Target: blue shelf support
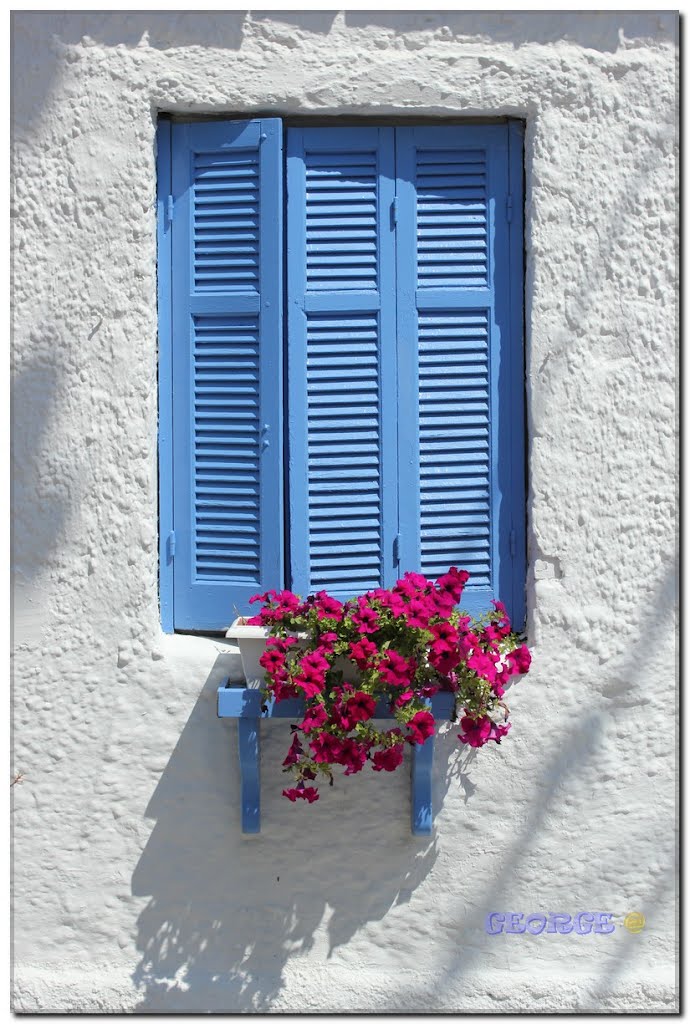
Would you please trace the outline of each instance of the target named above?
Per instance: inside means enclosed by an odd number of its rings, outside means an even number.
[[[218,687],[218,717],[237,719],[241,794],[241,808],[242,832],[246,834],[260,833],[260,728],[262,719],[281,718],[299,719],[304,714],[304,705],[302,700],[287,700],[276,704],[272,699],[263,704],[261,690],[228,684]],[[434,736],[430,736],[424,743],[413,747],[411,777],[411,830],[414,835],[431,836],[433,826],[432,783],[434,748]],[[430,708],[437,720],[450,720],[453,708],[453,694],[440,693],[431,698]],[[386,701],[379,701],[374,718],[391,720],[392,716]]]
[[[432,777],[434,746],[434,735],[428,737],[424,743],[413,748],[412,767],[412,833],[416,835],[429,836],[432,832],[433,817],[432,800]]]
[[[255,834],[260,832],[260,718],[239,717],[238,722],[238,739],[241,787],[242,832],[246,834]]]

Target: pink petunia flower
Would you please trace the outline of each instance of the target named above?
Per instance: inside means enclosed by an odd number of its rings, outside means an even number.
[[[395,744],[394,746],[380,750],[374,753],[372,760],[373,762],[372,766],[374,771],[379,771],[384,770],[390,772],[395,770],[403,761],[403,744]]]
[[[378,666],[382,680],[388,685],[395,686],[405,686],[409,684],[414,676],[417,666],[414,658],[407,659],[394,650],[389,648]]]
[[[430,628],[437,640],[447,645],[453,645],[457,643],[459,638],[456,630],[450,622],[441,622]]]
[[[305,733],[321,727],[327,721],[328,717],[326,710],[323,704],[317,703],[308,710],[302,722],[301,727]]]
[[[340,621],[343,617],[344,611],[344,607],[342,603],[328,595],[326,591],[320,591],[308,600],[317,610],[318,617],[320,620],[328,618]]]
[[[353,723],[367,721],[373,717],[376,707],[376,702],[373,697],[363,692],[358,691],[346,701],[345,707],[350,718]]]
[[[423,744],[429,736],[433,735],[435,726],[435,721],[432,713],[428,711],[419,711],[414,716],[407,724],[410,734],[409,738],[414,743]]]
[[[494,681],[496,677],[496,663],[498,659],[497,655],[492,656],[478,648],[467,658],[467,666],[477,673],[476,674],[490,683]]]
[[[455,567],[451,567],[448,572],[440,577],[436,581],[436,586],[442,591],[448,593],[456,604],[460,601],[464,587],[469,577],[469,573],[464,570],[459,570]]]
[[[295,733],[293,737],[292,743],[288,753],[283,763],[284,766],[294,765],[300,761],[301,756],[304,752],[303,748],[300,743],[298,735]]]
[[[527,647],[523,644],[515,650],[509,653],[506,658],[510,666],[509,670],[510,674],[523,674],[528,672],[531,664],[531,655]]]
[[[371,666],[372,660],[378,649],[376,645],[364,636],[360,640],[352,643],[350,649],[350,657],[357,665],[360,670],[365,670]]]
[[[408,689],[402,693],[395,697],[393,703],[395,707],[401,707],[405,704],[410,702],[414,697],[414,692]]]
[[[342,752],[342,741],[337,737],[330,733],[320,732],[308,743],[313,753],[313,760],[318,763],[338,763]]]
[[[267,647],[259,659],[259,664],[265,669],[268,674],[273,675],[282,671],[285,665],[285,654],[276,649]]]
[[[372,607],[368,606],[364,598],[358,598],[359,610],[352,615],[352,623],[358,627],[359,634],[370,634],[376,632],[379,622],[379,614]]]
[[[497,743],[500,743],[501,739],[507,734],[511,727],[511,723],[507,723],[501,725],[491,722],[491,730],[488,739],[493,740]]]
[[[340,755],[338,759],[339,763],[346,766],[344,774],[347,776],[361,771],[367,759],[367,746],[353,739],[348,738],[343,741]]]
[[[490,737],[492,724],[491,720],[486,715],[474,720],[469,716],[464,716],[460,721],[460,726],[463,733],[458,734],[458,738],[464,743],[474,747],[480,747],[484,745]]]
[[[301,784],[297,787],[283,790],[281,794],[288,798],[291,802],[295,803],[297,799],[306,799],[310,804],[319,799],[319,793],[315,787],[306,787]]]

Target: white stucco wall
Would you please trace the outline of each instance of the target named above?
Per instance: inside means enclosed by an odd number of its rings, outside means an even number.
[[[674,1010],[675,1006],[675,609],[676,17],[671,13],[165,13],[15,13],[14,18],[14,322],[13,375],[15,608],[14,771],[25,776],[14,788],[14,1006],[23,1011],[214,1010]],[[447,729],[437,745],[435,784],[436,832],[430,841],[409,835],[409,777],[353,776],[307,808],[280,798],[287,724],[264,726],[263,833],[251,840],[240,835],[234,724],[215,719],[215,687],[237,661],[220,642],[161,634],[157,592],[155,129],[157,110],[184,112],[356,113],[525,117],[526,129],[526,300],[529,430],[529,634],[534,670],[512,693],[513,731],[502,746],[467,755]],[[611,911],[618,928],[612,935],[485,935],[484,919],[490,911]],[[647,915],[645,931],[629,935],[620,922],[629,910]]]

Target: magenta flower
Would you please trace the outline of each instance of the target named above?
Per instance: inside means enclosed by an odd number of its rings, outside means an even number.
[[[373,716],[376,708],[376,702],[373,697],[363,692],[359,691],[347,700],[345,705],[347,713],[353,723],[370,720]]]
[[[326,672],[330,666],[326,658],[317,650],[305,654],[301,660],[301,667],[320,672]]]
[[[401,596],[397,593],[379,588],[371,593],[371,598],[376,600],[381,606],[390,610],[393,616],[398,617],[405,613],[406,605]]]
[[[420,692],[423,697],[428,698],[434,695],[439,691],[440,687],[434,684],[427,684],[421,688]]]
[[[414,658],[406,659],[393,649],[389,649],[378,666],[381,678],[387,685],[396,686],[405,686],[409,684],[414,676],[417,666]]]
[[[467,658],[467,663],[468,667],[475,671],[477,675],[491,683],[496,679],[496,663],[498,659],[498,655],[492,656],[478,648]]]
[[[337,762],[347,767],[344,773],[347,776],[361,771],[367,759],[367,747],[353,739],[348,738],[343,741],[340,755]]]
[[[395,697],[393,703],[395,707],[401,707],[405,704],[410,702],[414,697],[414,692],[408,689],[402,693]]]
[[[493,691],[499,699],[503,697],[505,693],[505,689],[502,683],[502,677],[508,673],[502,672],[497,672],[496,677],[490,684]]]
[[[423,744],[429,736],[434,734],[435,721],[432,713],[428,711],[419,711],[414,716],[407,724],[410,731],[410,738],[413,743]]]
[[[360,670],[364,670],[370,667],[372,660],[378,649],[375,644],[364,637],[361,639],[351,644],[350,651],[350,657],[357,665]]]
[[[438,641],[449,646],[456,644],[459,638],[456,629],[448,622],[442,622],[431,627],[431,631]]]
[[[308,710],[302,722],[301,728],[305,733],[321,727],[327,721],[328,717],[326,710],[323,704],[317,703]]]
[[[260,665],[264,668],[268,674],[273,675],[283,671],[285,664],[285,654],[277,650],[267,647],[260,657],[259,660]]]
[[[430,646],[428,657],[430,663],[441,673],[448,676],[457,666],[461,660],[461,656],[457,646],[451,646],[440,640],[438,640]]]
[[[290,749],[283,763],[284,766],[294,765],[300,761],[301,756],[304,752],[303,748],[300,743],[298,735],[295,732]]]
[[[491,725],[491,730],[488,738],[497,742],[495,743],[500,743],[501,739],[507,734],[511,727],[511,723],[507,723],[502,725],[498,725],[492,722]]]
[[[490,737],[492,725],[491,720],[486,716],[475,719],[465,715],[460,721],[460,726],[463,731],[458,736],[461,742],[473,747],[480,747],[484,745]]]
[[[311,603],[316,607],[319,620],[328,618],[338,621],[342,620],[344,612],[344,607],[342,603],[328,595],[326,591],[320,591],[311,598]]]
[[[384,770],[390,772],[395,770],[403,761],[403,744],[395,744],[394,746],[380,750],[374,753],[372,760],[373,762],[372,766],[374,771],[379,771]]]
[[[414,597],[410,600],[406,610],[407,624],[412,628],[427,628],[430,619],[434,613],[434,609],[429,604],[427,599]]]
[[[409,571],[404,574],[404,580],[420,591],[424,591],[428,589],[430,585],[429,581],[422,574]]]
[[[338,763],[342,752],[342,741],[337,737],[330,733],[323,732],[318,734],[308,743],[313,753],[313,760],[318,763]]]
[[[325,685],[325,674],[330,667],[328,662],[318,650],[306,654],[301,658],[299,675],[294,677],[294,684],[302,688],[306,697],[311,698],[323,692]]]
[[[499,600],[493,600],[492,603],[495,607],[497,612],[501,612],[502,616],[501,621],[494,623],[494,628],[502,638],[506,636],[511,632],[511,626],[510,619],[504,604]]]
[[[531,655],[527,647],[523,644],[515,650],[509,653],[506,658],[510,666],[510,674],[524,674],[529,670],[531,663]]]
[[[456,605],[460,600],[464,587],[469,577],[469,573],[464,570],[459,570],[455,567],[451,567],[448,572],[440,577],[436,581],[436,586],[442,591],[450,595]]]
[[[393,588],[394,592],[410,599],[415,597],[419,592],[419,587],[409,578],[410,574],[406,573],[404,578],[398,580]]]
[[[359,611],[352,614],[352,623],[357,626],[359,634],[370,634],[377,631],[379,620],[379,614],[372,608],[368,606],[364,598],[359,598]]]
[[[479,639],[473,632],[468,632],[459,638],[458,643],[458,649],[462,659],[466,660],[473,650],[479,646]]]
[[[290,591],[285,590],[278,593],[274,589],[262,594],[255,595],[249,600],[250,604],[260,600],[266,604],[257,615],[247,621],[249,625],[258,624],[269,625],[281,622],[284,618],[298,613],[301,606],[299,597]]]
[[[276,703],[283,700],[295,698],[299,696],[298,692],[293,684],[286,682],[287,676],[282,677],[274,676],[269,689],[274,696]]]
[[[302,690],[305,698],[312,699],[322,693],[324,689],[324,678],[318,679],[314,676],[304,675],[294,678],[294,684]]]
[[[320,798],[316,787],[306,787],[300,783],[296,788],[284,789],[281,794],[288,798],[291,802],[295,803],[297,799],[305,799],[311,804]]]

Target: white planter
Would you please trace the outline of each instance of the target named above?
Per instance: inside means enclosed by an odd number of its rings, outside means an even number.
[[[225,634],[227,638],[237,640],[239,648],[243,671],[247,687],[256,688],[262,687],[265,682],[265,671],[259,663],[259,659],[265,650],[269,632],[265,627],[253,625],[243,625],[238,617],[233,623]],[[359,672],[355,664],[346,657],[338,657],[334,663],[334,668],[342,671],[344,680],[348,682],[356,682],[359,678]]]
[[[237,640],[239,648],[243,671],[247,687],[259,688],[265,684],[265,670],[258,662],[266,647],[266,641],[269,635],[268,630],[262,626],[240,624],[240,619],[236,619],[225,634],[227,638]]]

